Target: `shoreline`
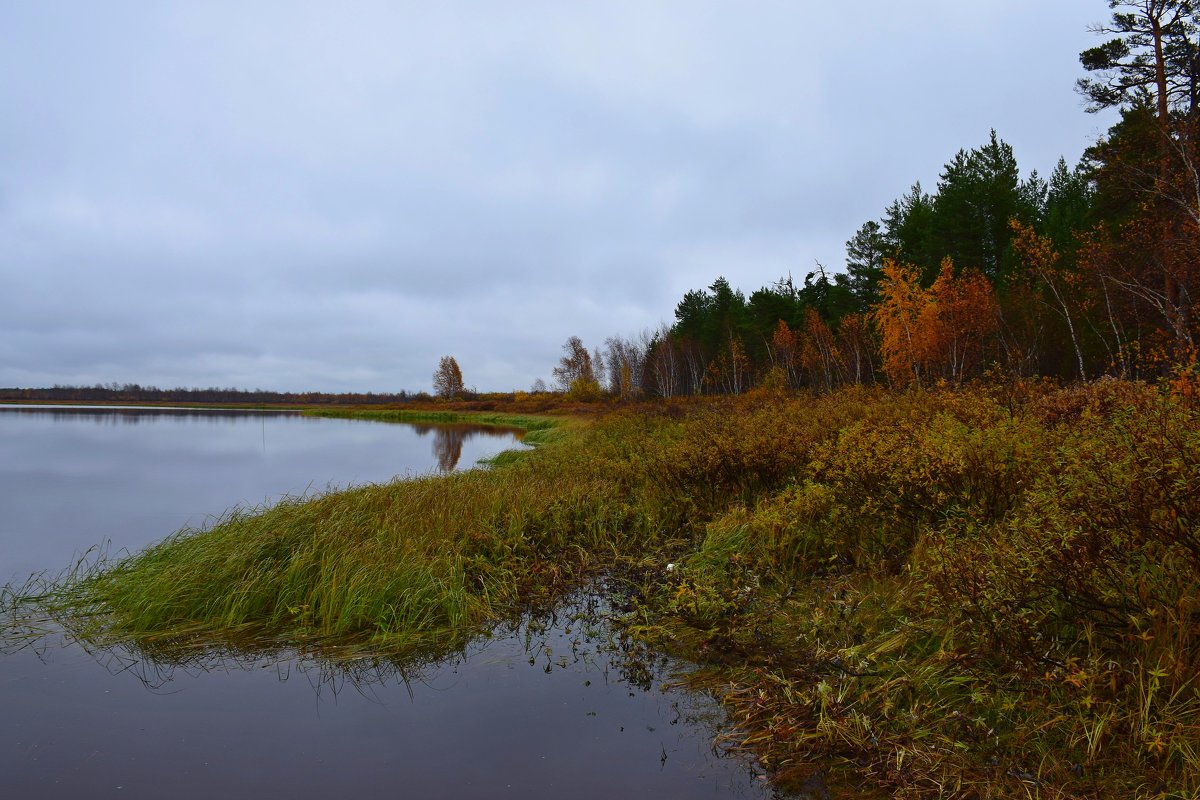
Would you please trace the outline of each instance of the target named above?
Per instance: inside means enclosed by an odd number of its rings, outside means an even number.
[[[907,392],[850,389],[817,398],[765,393],[691,406],[684,415],[618,413],[584,424],[544,420],[547,444],[495,469],[363,487],[226,519],[210,530],[173,539],[96,573],[73,576],[56,589],[63,610],[79,609],[80,634],[147,640],[249,629],[317,647],[349,640],[388,651],[457,635],[533,604],[552,602],[598,574],[620,573],[629,590],[623,623],[632,635],[701,666],[690,680],[722,697],[731,721],[724,741],[757,754],[781,788],[801,789],[817,770],[830,770],[829,786],[857,783],[898,791],[1021,798],[1035,784],[1064,798],[1103,796],[1166,797],[1158,783],[1180,796],[1194,788],[1200,707],[1188,692],[1200,646],[1186,610],[1196,574],[1186,537],[1200,510],[1188,487],[1200,484],[1200,409],[1144,385],[1108,381],[1059,389],[1038,385]],[[337,414],[398,421],[475,421],[469,414],[343,410]],[[1126,622],[1109,618],[1103,604],[1125,607]],[[1161,700],[1144,697],[1152,675]]]

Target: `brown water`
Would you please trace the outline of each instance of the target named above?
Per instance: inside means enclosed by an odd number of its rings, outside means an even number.
[[[120,647],[96,651],[72,642],[52,625],[32,635],[8,624],[0,644],[0,797],[195,797],[614,798],[768,797],[771,793],[751,764],[713,752],[712,740],[721,712],[709,698],[661,688],[674,666],[614,638],[595,603],[582,599],[556,613],[502,627],[437,663],[421,664],[376,657],[349,662],[277,649],[171,651],[149,654]],[[0,410],[0,575],[59,569],[94,542],[111,538],[113,548],[136,549],[237,503],[258,503],[289,494],[462,466],[516,443],[512,432],[425,429],[264,413]]]

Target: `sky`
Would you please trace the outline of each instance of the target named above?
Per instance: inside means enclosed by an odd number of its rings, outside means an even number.
[[[10,1],[0,12],[0,388],[102,383],[329,391],[427,391],[440,356],[455,355],[468,386],[483,391],[522,389],[549,375],[570,335],[591,347],[670,322],[681,295],[724,276],[747,293],[791,274],[798,282],[817,265],[844,270],[845,241],[918,180],[929,190],[955,152],[983,145],[993,129],[1013,147],[1022,170],[1048,174],[1061,155],[1073,164],[1115,119],[1086,113],[1074,88],[1080,51],[1098,42],[1087,26],[1107,18],[1105,0],[862,0],[849,4],[762,1],[290,2]]]

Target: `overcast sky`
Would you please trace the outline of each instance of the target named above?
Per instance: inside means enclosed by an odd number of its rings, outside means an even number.
[[[579,335],[589,347],[669,321],[681,294],[724,276],[748,293],[791,272],[799,281],[818,262],[841,270],[846,239],[918,179],[929,189],[955,151],[984,144],[992,127],[1013,146],[1023,171],[1049,172],[1061,155],[1073,163],[1113,120],[1086,114],[1074,90],[1080,50],[1096,42],[1086,27],[1107,17],[1105,0],[860,0],[854,3],[778,2],[325,2],[9,1],[0,11],[0,386],[120,383],[338,391],[427,390],[440,355],[456,355],[468,386],[506,391],[548,376],[568,335]]]

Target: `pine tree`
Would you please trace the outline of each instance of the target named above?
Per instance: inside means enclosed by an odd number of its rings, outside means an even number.
[[[882,278],[883,261],[888,256],[887,241],[882,228],[878,222],[868,221],[862,225],[852,238],[846,242],[847,263],[847,274],[849,278],[849,286],[861,310],[868,308],[879,300],[879,282]]]
[[[1147,96],[1152,97],[1158,121],[1166,126],[1174,110],[1193,115],[1197,101],[1197,49],[1192,41],[1197,31],[1197,10],[1192,0],[1109,0],[1109,6],[1113,11],[1110,22],[1092,27],[1092,33],[1114,37],[1081,53],[1080,60],[1084,68],[1096,76],[1081,78],[1077,83],[1078,90],[1089,102],[1088,110],[1094,112],[1113,107],[1134,105]]]
[[[1009,271],[1013,263],[1009,247],[1011,236],[1009,221],[1014,218],[1026,220],[1037,215],[1041,191],[1036,179],[1028,185],[1021,182],[1017,163],[1011,146],[999,139],[993,129],[988,143],[971,151],[960,151],[944,168],[933,203],[936,217],[935,225],[941,246],[937,265],[924,263],[926,284],[930,283],[939,270],[942,257],[949,256],[958,264],[979,269],[994,281],[1001,280]]]

